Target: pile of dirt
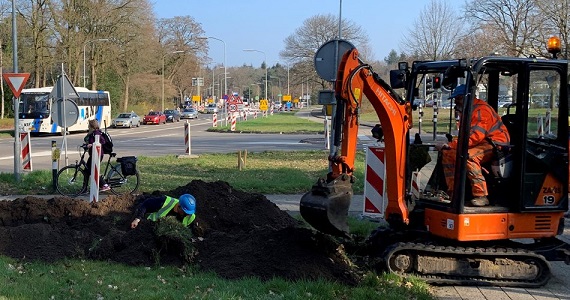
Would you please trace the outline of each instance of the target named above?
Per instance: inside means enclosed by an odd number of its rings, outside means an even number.
[[[343,247],[330,237],[300,226],[299,222],[280,209],[261,194],[247,193],[234,189],[226,182],[207,182],[196,180],[170,191],[158,191],[137,197],[129,196],[109,196],[103,201],[91,204],[83,200],[61,197],[46,199],[28,197],[11,201],[0,201],[0,254],[19,259],[36,260],[51,262],[66,258],[76,258],[106,260],[131,265],[152,266],[158,261],[161,265],[170,264],[174,265],[193,264],[206,271],[212,271],[225,278],[232,279],[248,277],[267,279],[278,277],[292,280],[321,278],[352,285],[359,281],[359,276],[343,252]],[[148,196],[162,194],[176,197],[186,193],[194,195],[197,200],[197,217],[192,226],[192,239],[193,253],[191,257],[184,256],[178,245],[158,237],[155,230],[158,224],[143,220],[135,230],[130,229],[134,207]]]

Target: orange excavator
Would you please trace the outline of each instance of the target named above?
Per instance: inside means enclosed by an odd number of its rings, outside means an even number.
[[[538,287],[547,283],[551,276],[549,260],[564,260],[569,263],[570,246],[558,238],[564,230],[564,215],[568,208],[569,162],[568,158],[570,141],[568,95],[568,61],[556,59],[559,48],[549,47],[555,59],[488,56],[475,59],[462,59],[443,61],[416,61],[410,65],[405,62],[399,63],[398,70],[390,71],[390,85],[359,58],[358,50],[352,47],[339,57],[334,90],[335,110],[332,121],[333,131],[327,178],[321,178],[300,200],[300,211],[303,218],[317,230],[339,236],[349,236],[347,221],[349,207],[352,198],[360,112],[364,96],[372,104],[382,128],[385,148],[385,206],[384,217],[389,226],[376,229],[367,240],[368,252],[378,270],[420,277],[430,283]],[[411,167],[413,148],[424,147],[431,150],[436,143],[412,144],[409,134],[413,124],[412,113],[420,99],[425,99],[427,90],[432,89],[436,104],[447,97],[459,85],[466,87],[458,127],[449,123],[448,134],[455,127],[458,144],[453,187],[447,187],[440,174],[442,161],[434,159],[435,165],[428,163],[416,166],[420,171],[430,169],[432,173],[425,182],[414,182]],[[483,99],[497,111],[510,134],[510,144],[497,147],[493,161],[482,165],[488,190],[489,206],[470,207],[471,192],[466,170],[469,132],[473,100]],[[411,193],[413,183],[420,187],[420,193]],[[447,190],[455,191],[448,198],[440,196]],[[428,79],[432,86],[426,86]]]

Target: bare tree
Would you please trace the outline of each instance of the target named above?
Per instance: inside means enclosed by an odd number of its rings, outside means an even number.
[[[187,90],[192,87],[192,78],[197,76],[200,71],[199,61],[205,58],[205,54],[208,49],[206,40],[197,38],[205,36],[205,32],[200,23],[196,22],[191,16],[180,16],[172,18],[158,20],[158,32],[159,42],[162,46],[162,50],[159,54],[159,60],[164,63],[165,80],[168,85],[174,84],[180,98],[183,98]],[[165,86],[165,93],[170,97],[175,95]],[[171,55],[178,53],[180,55]]]
[[[123,6],[121,10],[121,17],[123,26],[119,26],[116,30],[112,49],[111,57],[115,58],[115,62],[111,64],[119,77],[122,81],[123,95],[120,107],[123,111],[127,111],[129,106],[130,98],[131,79],[135,74],[148,72],[153,69],[156,62],[154,58],[154,54],[159,48],[158,43],[151,42],[156,40],[156,34],[154,28],[154,16],[152,12],[152,7],[147,0],[134,0],[127,6]]]
[[[561,40],[562,54],[565,59],[569,59],[568,52],[570,45],[570,26],[569,22],[570,16],[570,5],[568,0],[536,0],[537,5],[541,11],[541,15],[545,17],[546,29],[544,33],[545,37],[552,35],[559,35]]]
[[[408,29],[408,35],[405,36],[402,42],[403,48],[407,54],[419,59],[428,60],[437,60],[450,58],[454,56],[455,52],[455,44],[462,35],[464,28],[464,22],[451,6],[446,0],[431,0],[421,11],[417,20],[413,22],[413,27]]]
[[[326,15],[319,15],[308,18],[304,21],[302,26],[295,30],[295,33],[289,36],[285,40],[285,49],[279,54],[288,64],[292,66],[292,70],[295,74],[294,84],[299,84],[308,78],[314,82],[318,82],[323,88],[329,84],[317,77],[314,71],[314,56],[317,50],[326,42],[338,37],[338,18],[331,14]],[[369,41],[366,33],[361,27],[352,22],[343,19],[341,22],[341,38],[350,42],[367,54],[371,55],[368,45]]]
[[[45,84],[43,75],[50,66],[51,60],[49,53],[46,51],[51,47],[47,46],[50,44],[49,39],[53,32],[51,31],[53,20],[48,7],[49,0],[30,0],[26,1],[20,1],[20,5],[17,10],[21,16],[20,20],[26,24],[20,31],[20,38],[21,45],[19,48],[22,54],[22,60],[21,65],[33,76],[29,79],[35,87],[39,87]]]
[[[492,36],[495,40],[494,44],[498,46],[496,50],[500,54],[512,56],[527,56],[531,54],[536,54],[537,47],[536,42],[540,40],[539,35],[542,30],[542,20],[538,13],[534,0],[472,0],[466,7],[467,16],[472,24],[472,32],[480,31]]]

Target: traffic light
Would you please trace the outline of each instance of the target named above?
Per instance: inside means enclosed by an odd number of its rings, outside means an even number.
[[[434,92],[433,83],[433,78],[431,78],[427,77],[425,83],[425,94],[426,96]]]
[[[436,89],[437,89],[441,88],[441,78],[440,76],[437,76],[433,77],[433,88]]]

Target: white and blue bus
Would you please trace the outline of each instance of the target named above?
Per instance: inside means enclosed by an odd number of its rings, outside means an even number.
[[[37,88],[23,89],[20,95],[19,116],[19,126],[21,130],[33,133],[57,133],[62,132],[62,128],[55,123],[51,111],[51,106],[54,102],[50,95],[52,91],[53,87],[46,87],[42,88]],[[101,127],[110,126],[111,118],[111,101],[109,92],[105,91],[95,91],[80,87],[75,87],[80,99],[73,99],[78,106],[79,114],[77,122],[68,128],[69,132],[88,131],[88,121],[92,119],[97,119]]]

